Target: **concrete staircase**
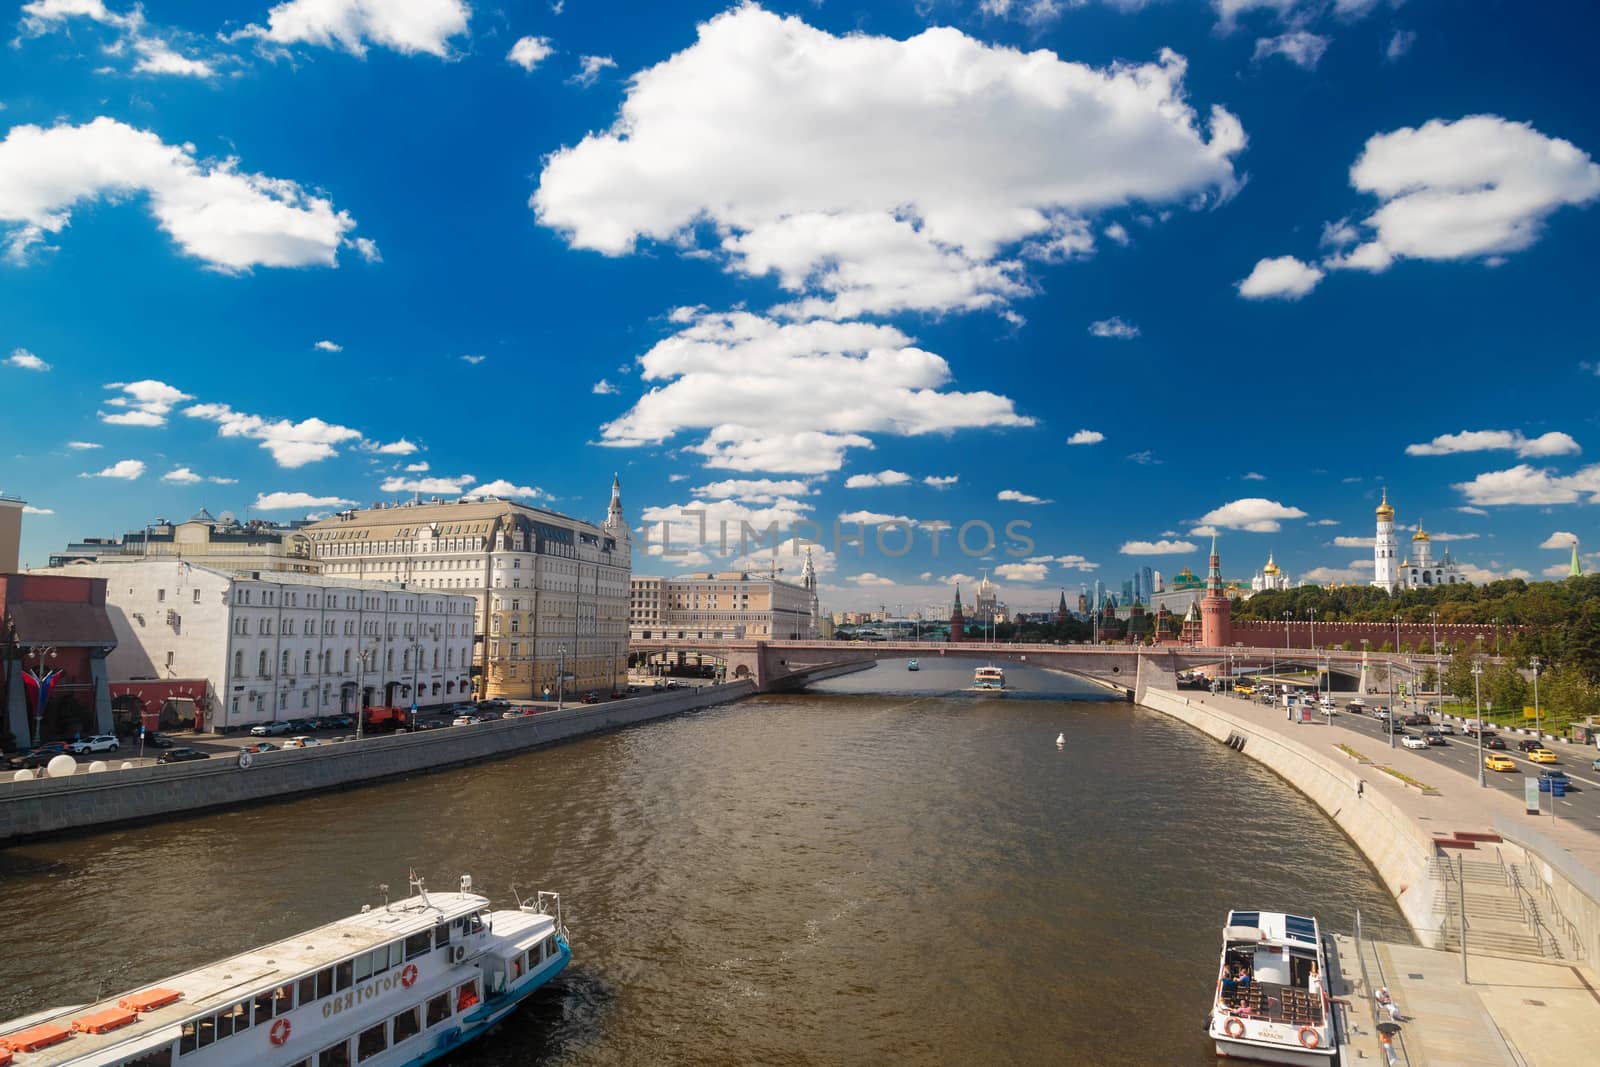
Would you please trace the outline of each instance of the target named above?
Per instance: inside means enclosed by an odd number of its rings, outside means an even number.
[[[1517,888],[1516,881],[1529,885],[1526,873],[1497,859],[1476,858],[1463,854],[1459,857],[1439,856],[1433,862],[1432,875],[1441,889],[1440,904],[1445,915],[1438,949],[1460,951],[1461,894],[1465,891],[1468,951],[1492,954],[1513,954],[1562,958],[1561,946],[1546,925],[1538,900]]]

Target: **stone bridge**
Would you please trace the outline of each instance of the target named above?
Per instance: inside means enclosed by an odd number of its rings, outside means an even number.
[[[710,640],[660,638],[630,642],[630,653],[644,655],[698,654],[722,664],[728,680],[751,679],[762,692],[796,689],[815,681],[861,669],[863,663],[886,659],[968,657],[1003,663],[1018,663],[1072,675],[1118,691],[1127,698],[1138,700],[1146,686],[1174,688],[1177,671],[1206,667],[1209,673],[1237,676],[1269,672],[1272,668],[1308,670],[1320,663],[1347,680],[1359,677],[1361,664],[1394,666],[1396,675],[1408,677],[1432,661],[1432,657],[1322,650],[1086,645],[1061,645],[961,642],[956,644],[911,642]]]

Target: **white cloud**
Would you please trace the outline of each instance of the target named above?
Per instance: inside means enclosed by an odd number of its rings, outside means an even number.
[[[1217,528],[1209,525],[1200,524],[1191,528],[1190,532],[1190,536],[1201,537],[1207,537],[1216,535],[1219,532]]]
[[[806,482],[798,480],[748,479],[728,479],[701,486],[690,490],[693,495],[716,499],[733,499],[749,503],[773,503],[785,497],[796,497],[810,495],[813,491]]]
[[[1586,466],[1571,475],[1558,475],[1548,468],[1535,468],[1527,464],[1520,464],[1513,468],[1479,474],[1472,481],[1453,485],[1474,505],[1539,505],[1572,503],[1589,493],[1589,503],[1600,503],[1600,464]]]
[[[609,56],[583,55],[579,61],[579,71],[568,79],[569,83],[586,88],[594,85],[602,72],[607,69],[615,68],[616,64],[613,58]]]
[[[1551,549],[1570,550],[1571,546],[1578,542],[1577,534],[1565,531],[1555,531],[1543,542],[1538,546],[1542,549]]]
[[[1140,329],[1135,325],[1125,322],[1119,317],[1114,316],[1108,319],[1097,321],[1091,324],[1088,331],[1091,335],[1102,338],[1131,339],[1140,336]]]
[[[906,516],[880,513],[864,510],[851,511],[837,516],[840,523],[858,524],[874,526],[879,525],[896,524],[907,526],[915,525],[916,521]]]
[[[1521,568],[1512,568],[1502,571],[1494,570],[1500,564],[1491,564],[1491,568],[1486,568],[1471,564],[1460,564],[1461,573],[1474,583],[1483,584],[1508,579],[1517,579],[1528,580],[1533,576],[1528,570]]]
[[[848,577],[846,580],[862,585],[891,586],[896,584],[893,579],[875,574],[871,571]]]
[[[941,391],[953,378],[946,360],[915,347],[910,338],[893,327],[858,323],[784,323],[745,312],[708,315],[654,345],[638,362],[645,382],[667,382],[648,391],[622,416],[602,427],[602,444],[625,447],[659,443],[686,429],[705,430],[704,438],[687,449],[707,457],[707,467],[817,474],[841,468],[846,448],[871,448],[870,432],[915,436],[967,428],[1032,425],[1034,419],[1017,414],[1010,399],[991,393]]]
[[[1365,584],[1370,581],[1373,560],[1356,560],[1348,567],[1343,568],[1322,566],[1310,569],[1301,575],[1302,580],[1321,585],[1338,584]]]
[[[194,484],[204,480],[202,476],[197,474],[187,467],[178,467],[162,476],[161,481],[176,484]]]
[[[1557,431],[1551,431],[1531,439],[1525,437],[1521,431],[1483,430],[1440,435],[1428,443],[1407,445],[1406,454],[1416,456],[1435,456],[1459,453],[1495,450],[1512,450],[1521,458],[1553,456],[1579,453],[1582,449],[1570,435]]]
[[[346,242],[354,248],[364,261],[368,263],[381,263],[383,258],[375,241],[365,237],[356,237]]]
[[[1355,243],[1360,240],[1360,231],[1349,222],[1348,218],[1342,218],[1338,220],[1324,223],[1319,244],[1323,247],[1342,248]]]
[[[1243,480],[1253,480],[1258,481],[1263,480],[1267,480],[1265,476],[1257,472],[1251,471],[1241,476]]]
[[[1209,527],[1242,530],[1250,532],[1277,532],[1281,527],[1281,520],[1303,518],[1307,514],[1298,508],[1262,498],[1244,498],[1233,501],[1206,514],[1199,522]],[[1191,534],[1199,533],[1195,529]]]
[[[45,372],[51,370],[51,365],[27,349],[18,347],[11,354],[4,362],[8,365],[22,369],[40,372]]]
[[[132,459],[124,459],[101,470],[92,474],[80,475],[84,477],[98,477],[131,480],[139,478],[146,471],[146,466],[143,461]]]
[[[1390,37],[1385,48],[1385,58],[1391,62],[1397,61],[1410,51],[1418,36],[1415,31],[1400,29],[1394,32]]]
[[[1454,510],[1461,513],[1483,516],[1490,513],[1481,508],[1470,506],[1457,506]]]
[[[465,0],[287,0],[268,11],[266,26],[250,25],[232,35],[229,39],[254,38],[271,45],[309,44],[322,47],[340,48],[357,57],[364,56],[371,45],[409,55],[423,53],[447,59],[451,54],[451,39],[467,32],[471,10]]]
[[[459,358],[470,365],[477,365],[483,362],[488,357],[481,355],[469,355],[461,355]]]
[[[462,476],[448,477],[417,478],[389,477],[380,484],[380,492],[404,492],[454,497],[461,494],[466,487],[477,481],[473,475],[467,474]]]
[[[354,505],[356,501],[330,496],[316,496],[303,492],[277,492],[259,494],[253,505],[253,510],[262,511],[304,509],[320,507],[344,507]]]
[[[336,353],[343,351],[343,346],[330,340],[320,340],[314,344],[314,348],[325,352]]]
[[[1028,557],[1027,563],[1048,563],[1053,562],[1065,568],[1085,572],[1096,570],[1100,566],[1097,562],[1093,562],[1080,555],[1070,554],[1066,555]]]
[[[216,74],[214,63],[181,54],[172,46],[172,39],[183,35],[174,31],[152,31],[145,21],[142,8],[137,2],[124,14],[120,15],[107,8],[101,0],[33,0],[22,7],[21,29],[24,36],[38,36],[66,29],[68,20],[75,17],[85,18],[112,30],[112,39],[100,49],[107,56],[137,56],[133,69],[137,73],[162,74],[206,78]]]
[[[1158,62],[1098,69],[1064,61],[1046,51],[1023,52],[982,43],[948,27],[932,28],[905,42],[858,32],[838,37],[748,3],[700,24],[697,43],[632,78],[615,126],[549,156],[531,204],[542,224],[565,233],[572,245],[612,255],[630,254],[642,238],[705,255],[700,237],[715,235],[714,253],[734,272],[775,276],[784,288],[803,297],[786,312],[843,317],[908,309],[992,308],[1031,290],[1024,262],[1087,254],[1094,247],[1089,218],[1130,202],[1200,204],[1231,194],[1237,184],[1232,162],[1247,140],[1237,118],[1219,107],[1204,121],[1187,102],[1184,58],[1165,50]]]
[[[591,392],[596,395],[616,395],[621,391],[614,385],[605,379],[601,379],[592,386]]]
[[[525,36],[517,40],[507,54],[507,60],[530,72],[555,51],[548,37]]]
[[[66,443],[68,448],[76,451],[80,451],[96,449],[102,447],[99,443],[80,441],[70,441]]]
[[[361,446],[363,450],[385,455],[392,455],[403,456],[413,454],[419,450],[419,446],[404,437],[394,442],[381,444],[373,442],[365,443]]]
[[[358,431],[313,417],[297,423],[286,419],[271,420],[261,416],[233,411],[228,404],[205,403],[188,407],[183,412],[187,416],[217,423],[219,437],[235,437],[258,441],[280,467],[295,468],[338,455],[337,445],[359,441],[362,435]]]
[[[356,222],[344,211],[336,211],[329,200],[305,193],[294,181],[238,171],[236,160],[197,163],[192,145],[166,145],[155,135],[102,116],[82,126],[59,125],[49,129],[33,125],[13,126],[0,146],[0,222],[12,225],[11,258],[26,260],[31,248],[68,226],[74,206],[99,200],[115,202],[142,192],[159,225],[185,253],[223,272],[243,272],[255,267],[336,266],[338,249]]]
[[[1036,582],[1043,581],[1047,575],[1047,566],[1042,563],[1021,562],[1023,563],[1003,563],[995,566],[995,574],[1003,580],[1017,582]]]
[[[1119,245],[1126,246],[1131,243],[1131,238],[1126,229],[1121,223],[1113,222],[1104,227],[1102,231],[1107,237]]]
[[[106,400],[107,405],[124,410],[117,413],[99,413],[100,420],[106,424],[147,427],[165,426],[167,416],[175,404],[195,398],[170,385],[156,380],[146,379],[130,383],[116,382],[106,384],[105,388],[122,390],[123,395]]]
[[[1549,578],[1563,578],[1569,576],[1570,572],[1570,563],[1555,563],[1544,568],[1541,572],[1542,575]]]
[[[1297,300],[1309,293],[1324,277],[1324,271],[1288,255],[1274,258],[1266,258],[1259,260],[1248,277],[1236,284],[1241,296],[1248,299],[1276,298]]]
[[[764,536],[769,529],[791,530],[806,517],[811,506],[788,498],[779,498],[758,508],[730,499],[705,499],[671,505],[645,507],[641,513],[640,535],[648,554],[678,566],[705,568],[711,564],[713,551],[722,561],[747,554],[771,556],[773,538]],[[741,545],[741,533],[745,534],[745,542]]]
[[[1120,554],[1145,556],[1154,555],[1168,555],[1194,553],[1199,549],[1194,543],[1182,540],[1164,540],[1152,541],[1126,541],[1119,550]]]
[[[430,467],[429,463],[425,461],[420,461],[408,464],[402,469],[407,473],[419,473],[428,471]]]
[[[1159,465],[1163,462],[1156,458],[1151,450],[1141,450],[1130,454],[1126,458],[1140,465]]]
[[[1516,123],[1494,115],[1474,115],[1452,122],[1435,119],[1418,128],[1409,127],[1370,138],[1351,172],[1351,186],[1378,197],[1381,206],[1363,222],[1369,238],[1346,256],[1330,258],[1324,265],[1381,272],[1400,258],[1447,260],[1499,257],[1528,248],[1539,238],[1545,219],[1563,206],[1585,204],[1600,197],[1600,165],[1568,141],[1543,135],[1527,123]]]
[[[877,473],[864,473],[851,475],[844,484],[845,488],[850,489],[889,486],[904,484],[912,481],[912,476],[904,472],[887,469]]]
[[[1309,522],[1307,525],[1313,527],[1319,527],[1336,526],[1340,524],[1339,520],[1324,518]]]
[[[1043,504],[1052,503],[1053,501],[1011,489],[998,491],[996,499],[1000,501],[1030,504]]]
[[[1072,434],[1066,442],[1070,445],[1085,445],[1101,443],[1105,440],[1105,435],[1099,431],[1087,429],[1080,429]]]
[[[1336,536],[1332,542],[1336,547],[1353,548],[1374,548],[1375,537],[1343,536]]]
[[[922,478],[924,484],[937,489],[944,489],[956,484],[959,480],[959,475],[938,476],[932,475]]]
[[[1302,30],[1294,30],[1275,37],[1256,39],[1253,60],[1258,62],[1279,54],[1304,70],[1315,69],[1332,39]]]
[[[538,487],[521,486],[504,479],[496,479],[477,486],[462,495],[464,499],[479,497],[493,497],[531,499],[545,498],[549,495]]]
[[[24,514],[43,515],[51,515],[55,514],[54,509],[37,507],[30,505],[24,505],[22,510]]]

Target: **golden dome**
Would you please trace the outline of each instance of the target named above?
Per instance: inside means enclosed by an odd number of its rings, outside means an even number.
[[[1263,574],[1275,576],[1279,574],[1280,570],[1274,561],[1273,555],[1269,552],[1269,560],[1263,569]]]
[[[1425,531],[1419,522],[1418,528],[1412,539],[1413,542],[1430,542],[1432,537]]]
[[[1383,497],[1382,501],[1376,510],[1376,514],[1380,520],[1392,520],[1394,516],[1394,509],[1388,504],[1386,486],[1383,491]]]

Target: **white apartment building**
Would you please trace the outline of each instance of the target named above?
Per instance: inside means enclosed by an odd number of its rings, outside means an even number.
[[[475,603],[472,596],[324,576],[266,572],[226,572],[173,560],[85,563],[43,572],[107,579],[107,609],[119,642],[107,661],[113,680],[186,678],[207,682],[206,725],[219,729],[314,715],[355,714],[358,706],[434,707],[471,699],[470,665],[475,633]]]
[[[815,572],[809,550],[799,583],[782,581],[774,575],[752,575],[747,572],[700,573],[671,578],[641,576],[633,579],[630,609],[630,633],[635,640],[668,639],[744,639],[757,640],[816,639],[819,627]]]
[[[607,518],[599,525],[511,501],[492,498],[418,501],[343,512],[304,528],[324,574],[353,580],[403,582],[408,588],[468,595],[475,600],[478,638],[470,671],[476,696],[538,699],[561,690],[563,671],[567,696],[592,691],[605,694],[626,684],[631,537],[623,514],[619,482],[614,479]]]

